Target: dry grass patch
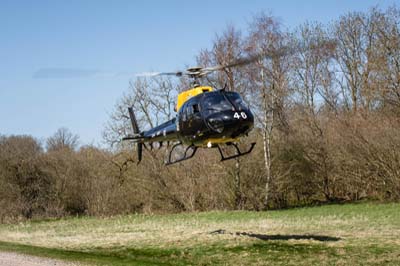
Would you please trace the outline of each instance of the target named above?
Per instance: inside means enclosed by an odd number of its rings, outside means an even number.
[[[218,264],[224,262],[229,263],[269,265],[273,260],[278,265],[307,265],[336,262],[340,265],[344,261],[348,262],[355,258],[373,266],[373,262],[385,263],[400,262],[399,255],[392,250],[400,250],[400,204],[351,204],[349,205],[336,205],[280,211],[256,212],[218,212],[172,215],[159,215],[149,216],[141,215],[119,216],[108,218],[73,218],[50,221],[35,221],[12,225],[0,225],[0,241],[64,250],[79,251],[131,259],[154,256],[173,265],[198,264]],[[383,254],[388,262],[379,258]]]

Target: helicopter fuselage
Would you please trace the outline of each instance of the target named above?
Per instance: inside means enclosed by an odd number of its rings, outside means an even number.
[[[254,117],[250,110],[244,103],[238,93],[222,90],[208,91],[192,97],[182,104],[179,109],[175,118],[147,131],[142,132],[141,142],[158,142],[178,140],[185,144],[200,147],[214,147],[215,145],[237,141],[238,138],[246,134],[253,128],[254,122]]]

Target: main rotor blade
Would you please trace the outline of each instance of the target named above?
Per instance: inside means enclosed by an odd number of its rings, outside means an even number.
[[[215,71],[221,70],[223,69],[235,67],[249,64],[254,62],[258,60],[259,59],[268,57],[263,54],[259,54],[245,58],[241,58],[235,61],[229,63],[225,65],[218,65],[210,67],[203,68],[202,70],[205,72],[209,73]]]
[[[207,74],[211,72],[229,68],[250,64],[260,59],[270,59],[287,55],[290,55],[308,50],[313,50],[325,47],[328,49],[333,49],[336,45],[336,41],[329,40],[321,43],[314,46],[306,46],[302,45],[292,46],[284,46],[274,51],[268,52],[264,52],[260,53],[247,57],[238,59],[234,61],[224,65],[217,65],[212,67],[208,67],[201,69]]]
[[[33,78],[40,79],[61,79],[84,78],[112,78],[124,76],[147,77],[161,76],[162,75],[182,76],[183,72],[179,71],[175,72],[145,72],[136,74],[131,72],[116,72],[104,71],[93,69],[66,68],[42,68],[37,71],[33,74]]]
[[[133,76],[140,77],[149,77],[160,76],[164,75],[175,76],[179,77],[183,75],[183,73],[182,71],[178,71],[176,72],[145,72],[136,74]]]
[[[37,71],[33,74],[33,78],[40,79],[58,79],[81,78],[93,78],[91,77],[100,78],[110,78],[124,76],[132,76],[134,73],[126,72],[114,72],[102,71],[94,69],[90,69],[68,68],[42,68]]]

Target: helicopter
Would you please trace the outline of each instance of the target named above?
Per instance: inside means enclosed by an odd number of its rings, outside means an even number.
[[[156,75],[172,75],[179,76],[186,75],[193,79],[191,88],[179,94],[176,107],[176,117],[168,121],[146,131],[140,131],[134,112],[132,107],[128,107],[128,111],[134,134],[124,137],[123,140],[131,140],[137,143],[138,163],[142,160],[143,144],[158,142],[161,147],[163,142],[176,142],[170,150],[167,160],[165,164],[168,165],[174,164],[194,157],[198,148],[217,148],[221,156],[221,161],[229,160],[235,158],[248,154],[252,151],[256,143],[253,142],[247,151],[241,151],[237,143],[241,137],[247,135],[254,126],[254,116],[247,105],[243,101],[239,93],[222,89],[217,90],[210,86],[201,86],[198,82],[199,78],[212,72],[215,68],[207,68],[195,67],[187,69],[185,72],[159,73]],[[233,146],[236,152],[232,155],[225,155],[220,145],[226,145]],[[181,146],[186,146],[182,156],[174,159],[172,155],[176,149]]]
[[[283,47],[268,54],[264,53],[245,58],[240,58],[227,64],[210,67],[195,67],[189,68],[185,71],[145,73],[145,76],[171,75],[178,77],[186,76],[192,79],[192,85],[188,90],[181,92],[178,96],[176,108],[176,117],[151,129],[144,131],[140,131],[133,108],[128,106],[128,111],[134,133],[124,137],[123,140],[130,140],[137,144],[138,164],[142,159],[142,152],[147,142],[152,149],[152,144],[157,142],[162,146],[163,142],[176,142],[170,150],[165,164],[169,165],[184,161],[194,157],[198,148],[217,148],[221,157],[221,161],[237,158],[251,153],[256,143],[252,142],[247,150],[243,151],[238,147],[238,142],[254,128],[254,116],[250,109],[244,102],[240,93],[224,89],[216,89],[210,86],[200,85],[199,79],[213,72],[250,64],[264,58],[274,58],[304,50],[304,47],[293,46],[291,47]],[[227,156],[222,148],[223,145],[233,146],[235,153]],[[182,155],[177,158],[173,154],[178,147],[184,147]]]

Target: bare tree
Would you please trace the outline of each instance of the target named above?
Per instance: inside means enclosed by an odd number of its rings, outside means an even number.
[[[53,136],[49,137],[46,142],[46,147],[47,151],[53,151],[65,149],[75,150],[78,146],[79,142],[79,136],[72,133],[66,128],[59,128]]]
[[[378,84],[380,91],[385,103],[400,108],[400,9],[395,6],[389,8],[385,13],[376,8],[372,9],[370,15],[374,17],[374,28],[377,39],[374,49],[378,54],[376,63],[380,73]]]
[[[365,111],[375,108],[375,99],[378,92],[379,81],[378,83],[380,65],[378,43],[379,38],[377,28],[378,13],[373,10],[369,13],[350,13],[344,16],[340,17],[339,21],[334,24],[333,31],[333,36],[338,41],[336,58],[339,68],[338,76],[337,75],[342,92],[343,99],[347,106],[350,106],[354,114],[360,105]]]
[[[132,132],[131,123],[126,109],[132,105],[141,130],[149,129],[157,125],[170,119],[174,116],[175,102],[179,89],[178,85],[169,78],[159,77],[149,79],[139,78],[129,83],[129,91],[123,95],[121,99],[116,103],[114,111],[111,113],[110,118],[103,133],[103,138],[107,144],[114,145],[119,144],[118,147],[122,147],[121,138]]]
[[[9,199],[7,210],[11,205],[12,214],[17,215],[22,215],[26,218],[31,218],[35,215],[40,215],[47,202],[46,202],[49,192],[50,177],[45,174],[38,166],[40,163],[40,157],[42,154],[42,148],[39,142],[30,136],[13,136],[0,139],[0,177],[4,183],[3,185],[11,190],[2,192],[0,203],[2,205],[4,199]]]
[[[334,73],[332,67],[332,56],[334,52],[330,47],[322,46],[323,42],[327,40],[328,35],[322,25],[317,23],[305,23],[296,30],[295,37],[295,43],[301,43],[310,48],[294,55],[292,68],[291,81],[291,85],[294,95],[293,99],[296,104],[297,119],[300,120],[296,126],[299,137],[308,136],[301,140],[305,144],[303,151],[305,158],[311,162],[315,169],[315,183],[322,177],[321,187],[326,199],[330,200],[331,196],[330,189],[330,173],[329,168],[330,163],[326,138],[326,126],[322,118],[330,115],[325,107],[329,105],[330,109],[336,101],[332,101]]]
[[[197,58],[198,64],[203,66],[224,65],[232,62],[244,56],[245,56],[244,46],[241,32],[231,25],[229,25],[221,35],[217,34],[214,43],[212,50],[203,50]],[[244,78],[245,72],[239,68],[228,68],[214,74],[213,76],[207,77],[207,81],[214,85],[217,88],[224,88],[230,91],[237,91],[243,95],[245,102],[249,92],[246,83],[247,79]],[[243,198],[241,186],[241,173],[240,158],[236,158],[235,162],[234,169],[228,169],[228,171],[233,176],[234,180],[235,208],[238,209],[242,208],[243,202]]]
[[[270,185],[273,177],[272,170],[272,146],[273,130],[276,126],[285,121],[283,109],[288,82],[287,77],[287,73],[289,68],[288,57],[284,55],[283,57],[262,58],[253,66],[249,65],[250,77],[253,90],[253,106],[256,107],[256,118],[259,124],[263,140],[265,169],[265,207],[269,204]],[[272,54],[287,44],[288,39],[280,29],[280,25],[274,17],[264,14],[262,14],[255,18],[250,27],[250,34],[247,47],[249,53],[260,54]]]

